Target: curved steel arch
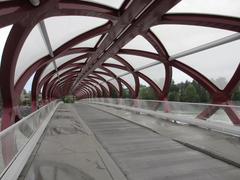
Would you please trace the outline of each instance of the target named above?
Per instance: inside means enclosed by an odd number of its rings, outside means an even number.
[[[125,0],[121,8],[118,10],[94,3],[90,2],[62,0],[42,0],[39,7],[34,8],[26,1],[9,1],[0,3],[0,28],[9,25],[13,25],[4,49],[1,65],[1,90],[4,110],[3,114],[2,129],[10,126],[18,115],[18,104],[15,97],[19,97],[22,90],[27,81],[34,72],[36,72],[32,85],[32,109],[35,110],[37,106],[37,97],[42,87],[43,100],[48,101],[55,97],[59,97],[61,87],[66,87],[63,93],[67,94],[72,85],[76,85],[77,80],[83,87],[76,86],[76,91],[84,97],[91,96],[96,96],[100,92],[97,87],[93,87],[92,93],[84,88],[93,83],[95,78],[102,79],[101,74],[106,75],[116,80],[119,86],[119,97],[123,92],[122,83],[128,88],[134,98],[138,97],[139,91],[139,77],[145,80],[153,88],[159,99],[166,99],[169,90],[172,77],[172,67],[176,68],[189,75],[205,88],[211,94],[214,103],[228,103],[232,93],[240,80],[240,64],[231,79],[223,90],[218,89],[211,81],[198,71],[177,60],[169,60],[169,56],[164,46],[161,42],[152,32],[150,28],[156,25],[173,24],[203,26],[240,32],[240,19],[238,18],[215,15],[193,14],[166,14],[167,11],[181,1],[179,0],[146,0],[142,1],[132,0]],[[108,21],[105,25],[98,27],[80,35],[65,43],[53,52],[55,57],[46,56],[38,60],[26,69],[18,80],[14,85],[14,80],[15,70],[19,54],[23,45],[29,34],[36,24],[49,17],[58,16],[71,16],[69,15],[84,16],[89,16],[107,19]],[[165,82],[162,90],[148,77],[134,69],[131,65],[117,54],[126,54],[146,57],[160,62],[164,65],[165,71]],[[72,69],[62,74],[68,75],[63,77],[59,82],[57,78],[52,78],[55,71],[49,72],[46,76],[41,78],[43,71],[52,60],[68,55],[81,52],[85,52],[88,59],[85,64],[72,64],[81,58],[75,58],[59,66],[59,70],[65,69],[69,67],[81,69],[79,72],[71,72]],[[137,35],[141,35],[156,49],[157,54],[138,50],[122,49],[123,46],[130,41]],[[108,69],[106,67],[112,67],[124,70],[132,74],[135,80],[135,90],[128,83]],[[94,48],[71,48],[76,45],[98,35],[102,35]],[[102,85],[98,83],[102,90],[102,96],[110,96],[112,91],[118,89],[110,82],[104,80],[108,87],[110,92]],[[230,109],[224,109],[233,122],[236,124],[240,123],[240,119],[235,112]],[[104,63],[111,56],[123,65]],[[105,72],[99,72],[94,70],[101,67]],[[206,116],[203,111],[201,115]]]

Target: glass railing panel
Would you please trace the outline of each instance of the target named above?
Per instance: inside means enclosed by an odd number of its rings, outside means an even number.
[[[0,147],[0,176],[1,178],[4,172],[7,168],[14,160],[22,150],[23,148],[28,142],[41,125],[47,116],[54,108],[57,104],[57,103],[58,102],[54,101],[22,119],[17,123],[8,128],[1,132],[0,133],[0,142],[1,140]]]
[[[211,122],[218,123],[233,124],[231,118],[240,118],[240,106],[224,105],[214,104],[192,103],[181,102],[165,101],[150,100],[130,99],[123,99],[117,98],[119,99],[113,98],[115,99],[107,98],[93,98],[90,102],[99,102],[112,104],[116,105],[142,109],[145,110],[150,110],[158,113],[164,116],[167,116],[172,118],[176,117],[181,119],[200,120],[205,120]]]

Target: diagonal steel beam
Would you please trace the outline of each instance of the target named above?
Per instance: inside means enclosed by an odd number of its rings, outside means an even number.
[[[74,83],[71,90],[73,94],[75,89],[81,81],[97,68],[101,66],[102,63],[110,57],[115,54],[127,43],[131,40],[137,35],[146,32],[153,23],[158,20],[170,9],[181,0],[147,0],[137,1],[135,0],[123,14],[119,19],[119,20],[110,30],[107,36],[99,47],[94,55],[89,59],[87,64],[82,70],[79,74]]]
[[[50,41],[47,31],[46,26],[44,20],[40,21],[39,23],[42,34],[42,36],[49,52],[49,55],[53,58],[52,62],[54,66],[54,68],[57,74],[58,80],[59,78],[59,74],[55,59],[54,60],[54,55],[52,47]]]

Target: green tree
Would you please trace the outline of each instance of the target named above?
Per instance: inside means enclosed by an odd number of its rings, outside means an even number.
[[[188,84],[186,88],[185,89],[183,95],[184,93],[184,98],[183,100],[187,102],[199,102],[199,95],[198,95],[196,90],[194,86],[192,84]]]
[[[122,94],[123,98],[131,98],[131,95],[128,88],[123,88],[123,94],[122,92],[123,96]]]
[[[139,97],[141,99],[146,99],[151,100],[152,99],[156,99],[156,96],[153,89],[149,86],[148,87],[144,85],[142,85],[140,86]]]
[[[231,99],[234,101],[240,101],[240,85],[238,85],[233,94]]]

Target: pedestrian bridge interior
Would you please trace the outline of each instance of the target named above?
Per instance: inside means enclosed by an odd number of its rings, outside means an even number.
[[[240,2],[233,0],[88,0],[5,0],[0,2],[0,54],[1,58],[0,77],[1,105],[2,110],[0,140],[0,178],[8,180],[14,179],[23,180],[42,179],[46,180],[75,179],[121,180],[188,179],[227,179],[240,180],[240,140],[240,84]],[[175,83],[186,81],[192,81],[207,94],[209,101],[193,103],[193,92],[188,90],[188,102],[171,101],[170,95],[181,96],[172,93]],[[23,118],[20,104],[21,94],[27,86],[31,92],[31,114]],[[141,91],[142,87],[148,87],[146,94],[153,93],[154,100],[144,100]],[[70,98],[73,103],[66,103],[65,98]],[[200,98],[200,92],[195,92]],[[238,98],[239,102],[233,101]]]

